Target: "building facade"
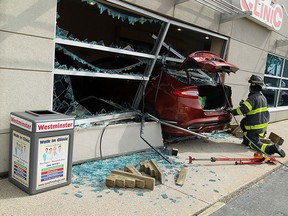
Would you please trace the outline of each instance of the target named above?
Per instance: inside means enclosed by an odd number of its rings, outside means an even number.
[[[145,88],[154,65],[157,60],[180,62],[191,52],[199,50],[210,50],[240,68],[235,74],[225,75],[225,83],[231,86],[233,93],[232,98],[234,106],[248,95],[248,79],[253,73],[262,76],[266,84],[264,93],[268,100],[271,122],[287,119],[288,113],[288,13],[288,2],[284,0],[233,0],[217,1],[189,0],[78,0],[28,0],[24,1],[10,0],[2,0],[0,4],[1,10],[0,40],[1,48],[0,75],[1,79],[0,92],[0,140],[1,154],[0,173],[8,170],[8,157],[10,112],[29,110],[53,110],[77,117],[75,122],[80,128],[76,130],[75,147],[77,152],[74,161],[87,160],[103,156],[96,152],[95,140],[99,140],[109,122],[133,119],[141,109],[142,94]],[[143,148],[131,148],[130,144],[124,147],[119,142],[127,143],[140,127],[134,120],[123,126],[114,126],[110,128],[109,149],[105,155],[113,155]],[[160,131],[156,124],[151,126],[150,135],[157,146],[161,145],[161,138],[152,134]],[[111,60],[121,56],[121,60],[114,69],[111,65]],[[127,57],[135,57],[135,62],[126,62]],[[124,131],[129,131],[127,138],[123,138]],[[92,122],[94,127],[88,127]]]

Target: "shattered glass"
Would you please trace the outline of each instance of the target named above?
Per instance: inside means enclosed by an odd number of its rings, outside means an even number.
[[[63,17],[70,16],[66,11],[62,12],[60,8],[57,12],[57,16],[56,37],[68,40],[80,42],[89,44],[96,45],[106,46],[114,48],[125,49],[129,48],[130,51],[134,51],[146,53],[152,53],[152,49],[147,46],[143,48],[143,42],[139,44],[133,44],[137,47],[134,49],[131,41],[123,41],[119,35],[114,41],[114,43],[106,37],[104,32],[98,35],[100,39],[101,35],[102,35],[103,40],[87,39],[92,35],[88,32],[92,30],[88,28],[83,28],[82,30],[76,29],[72,27],[67,27],[67,24],[60,18]],[[99,15],[101,15],[101,20],[105,21],[102,19],[108,20],[108,16],[110,20],[116,19],[123,23],[123,26],[127,25],[130,26],[132,25],[134,30],[136,28],[135,24],[139,24],[137,28],[142,29],[144,24],[146,25],[145,29],[149,29],[150,32],[157,35],[163,22],[157,19],[146,17],[140,14],[132,13],[125,11],[119,10],[119,8],[110,7],[93,0],[82,0],[82,2],[86,2],[89,6],[95,7],[97,13],[98,9],[98,18],[95,14],[93,15],[95,20],[99,20]],[[114,24],[111,24],[111,29],[120,27],[113,21]],[[151,38],[151,34],[146,33],[146,37]],[[111,45],[105,45],[104,39],[110,41],[106,43]],[[83,31],[87,31],[88,34],[82,34]],[[84,20],[82,22],[88,22],[87,18]],[[81,11],[79,14],[79,20],[81,15]],[[58,1],[58,7],[61,6]],[[86,35],[86,39],[82,37]],[[113,44],[115,43],[119,43],[119,45]],[[98,25],[95,25],[96,30]],[[82,17],[89,17],[88,15]],[[75,33],[77,36],[72,35]],[[68,28],[69,30],[65,29]],[[65,3],[62,4],[65,5]]]
[[[149,63],[150,60],[145,59],[141,58],[137,58],[139,62],[136,63],[122,68],[114,69],[106,69],[95,66],[94,65],[89,63],[83,59],[74,54],[62,46],[58,44],[55,44],[55,49],[61,52],[65,55],[68,56],[73,60],[83,65],[88,67],[89,69],[84,68],[80,68],[76,69],[76,68],[72,66],[68,67],[59,63],[56,57],[54,67],[57,69],[77,71],[92,72],[98,72],[110,74],[122,74],[135,68],[143,66]],[[129,75],[141,76],[143,74],[138,73],[134,74],[133,73],[129,73]]]
[[[158,35],[162,26],[163,22],[157,19],[151,18],[147,16],[111,5],[106,5],[93,0],[80,0],[71,2],[70,0],[58,0],[56,20],[56,38],[62,39],[66,41],[71,41],[70,45],[63,43],[59,40],[55,45],[55,57],[54,68],[71,72],[75,71],[75,76],[71,75],[55,75],[53,97],[53,110],[69,115],[73,115],[76,119],[81,119],[98,117],[134,111],[136,110],[132,106],[138,89],[141,82],[147,78],[145,74],[148,67],[152,60],[147,58],[132,56],[123,54],[123,50],[151,54],[154,49],[155,41],[151,38],[151,34]],[[88,73],[95,73],[123,75],[130,75],[125,79],[117,79],[122,81],[114,81],[117,77],[101,75],[98,77],[97,75],[89,77]],[[139,35],[132,39],[129,35],[135,31],[142,32],[141,38],[139,41]],[[107,63],[102,61],[113,58],[118,58],[118,62]],[[80,127],[89,127],[97,123],[81,125]],[[87,76],[81,76],[77,72],[87,72]],[[74,46],[72,41],[79,42],[79,46]],[[129,92],[127,93],[120,90],[126,87]],[[105,78],[110,79],[111,82],[104,81]],[[97,45],[90,48],[86,45]],[[103,28],[107,29],[104,31],[98,30]],[[131,61],[127,60],[130,57]]]
[[[206,85],[217,86],[217,82],[205,73],[205,71],[198,69],[188,68],[190,69],[184,70],[180,70],[168,69],[167,72],[169,74],[178,80],[186,84],[193,85]]]
[[[59,38],[67,40],[79,42],[88,44],[95,45],[106,46],[103,40],[98,41],[91,41],[87,39],[81,40],[69,33],[70,32],[61,28],[57,25],[56,28],[56,38]],[[131,45],[127,44],[119,45],[120,46],[114,45],[113,43],[107,46],[108,47],[120,49],[144,53],[152,54],[152,50],[143,49],[139,49],[135,50]]]
[[[81,186],[85,186],[94,187],[91,191],[95,192],[99,192],[103,191],[106,187],[105,182],[106,177],[110,174],[112,170],[123,170],[125,166],[130,165],[134,166],[136,169],[140,170],[140,162],[147,160],[155,160],[159,166],[163,170],[168,170],[169,174],[177,174],[181,168],[187,167],[188,166],[178,162],[174,159],[176,157],[169,158],[172,164],[169,164],[158,155],[155,151],[151,150],[140,152],[132,154],[102,160],[98,160],[84,163],[79,165],[74,165],[72,168],[72,184]],[[157,150],[163,154],[167,157],[169,157],[169,151],[165,148]],[[118,192],[119,188],[115,187]],[[139,196],[143,196],[142,192]]]
[[[76,101],[74,97],[70,76],[64,75],[55,75],[54,81],[53,98],[53,110],[64,114],[74,116],[76,120],[78,119],[82,119],[94,117],[101,117],[101,116],[123,113],[133,110],[130,104],[126,104],[120,105],[112,101],[99,98],[92,96],[85,99],[91,99],[108,104],[111,108],[107,111],[103,108],[100,112],[93,113],[87,109],[87,108],[80,104],[83,101]],[[96,122],[92,123],[85,123],[76,127],[83,128],[88,128],[94,126],[108,124],[104,122]],[[116,124],[130,123],[134,119],[130,117],[130,121],[129,119],[121,121],[109,122],[109,125]]]
[[[54,78],[53,99],[53,110],[62,113],[69,115],[75,116],[77,118],[83,116],[91,116],[92,114],[86,109],[77,102],[75,101],[71,84],[71,81],[69,76],[61,75],[55,75]]]
[[[105,13],[103,12],[107,11],[107,14],[112,17],[122,21],[123,22],[128,21],[129,23],[129,24],[133,25],[138,22],[142,24],[143,24],[146,22],[155,23],[159,23],[160,21],[156,19],[140,17],[137,17],[125,14],[122,13],[112,9],[100,3],[95,0],[81,0],[82,2],[86,2],[91,5],[94,5],[100,10],[100,14]]]

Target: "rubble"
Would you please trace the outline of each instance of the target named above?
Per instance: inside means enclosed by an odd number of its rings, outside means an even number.
[[[155,179],[159,180],[162,185],[164,181],[164,175],[163,173],[157,164],[156,161],[152,160],[151,160],[149,161],[140,162],[140,164],[141,170],[152,177],[155,177]]]

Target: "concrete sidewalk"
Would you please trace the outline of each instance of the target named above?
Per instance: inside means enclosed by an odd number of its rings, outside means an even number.
[[[130,215],[177,216],[181,215],[185,216],[202,214],[207,215],[212,212],[225,203],[225,201],[269,174],[281,166],[279,163],[272,164],[250,165],[236,165],[232,162],[225,162],[195,161],[191,164],[188,163],[188,157],[192,156],[196,158],[227,157],[253,157],[254,152],[247,148],[241,145],[241,139],[236,138],[229,134],[224,133],[217,136],[212,136],[211,140],[207,141],[200,139],[193,139],[179,142],[173,144],[169,144],[168,148],[178,148],[179,152],[177,157],[173,156],[169,156],[169,160],[173,161],[172,165],[162,160],[158,164],[165,174],[166,180],[162,186],[157,182],[155,189],[152,191],[144,189],[112,188],[103,187],[103,190],[97,190],[86,176],[84,184],[77,184],[73,183],[67,186],[34,195],[28,195],[5,179],[0,180],[0,215],[11,215],[15,216],[36,215],[102,215]],[[285,140],[282,147],[288,154],[288,144],[286,143],[288,138],[288,121],[282,121],[268,125],[268,134],[273,131]],[[185,183],[182,187],[175,184],[175,180],[179,171],[183,167],[187,168],[188,172]],[[282,158],[275,155],[278,160],[287,164],[288,157]],[[73,178],[81,178],[81,176],[75,176],[73,173]],[[94,171],[97,172],[97,166]],[[112,160],[117,160],[117,157]]]

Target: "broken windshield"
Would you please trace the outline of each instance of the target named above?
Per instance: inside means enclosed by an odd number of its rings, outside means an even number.
[[[190,85],[209,85],[216,86],[217,84],[217,82],[208,75],[204,70],[198,69],[192,69],[182,70],[178,71],[173,69],[168,69],[167,72],[172,76],[178,80],[184,83],[186,83]]]

